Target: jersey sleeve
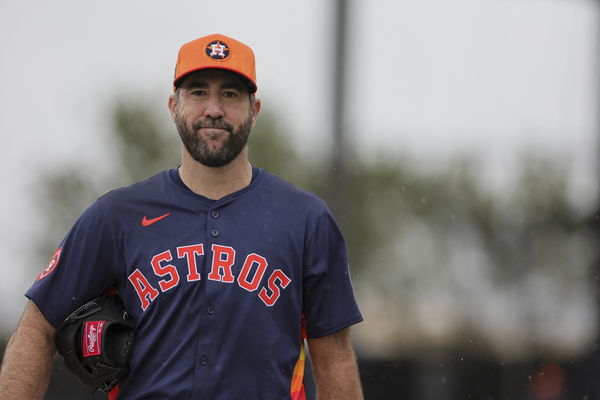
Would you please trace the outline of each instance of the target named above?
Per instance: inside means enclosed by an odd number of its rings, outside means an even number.
[[[49,323],[56,328],[74,310],[91,299],[100,295],[107,289],[113,286],[115,282],[114,272],[115,256],[115,249],[114,234],[104,212],[102,205],[97,201],[82,214],[60,244],[49,264],[40,274],[25,295],[36,304]]]
[[[363,320],[355,298],[350,276],[345,244],[341,233],[330,213],[326,212],[318,220],[314,231],[307,243],[303,279],[303,312],[306,325],[306,330],[308,338],[316,338],[328,335]]]

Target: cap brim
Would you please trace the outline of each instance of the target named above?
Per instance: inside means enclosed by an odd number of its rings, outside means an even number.
[[[225,70],[234,73],[243,79],[248,85],[251,94],[257,92],[257,86],[255,82],[248,76],[244,74],[237,70],[227,67],[211,66],[208,67],[202,67],[188,71],[181,75],[176,79],[174,80],[173,84],[174,88],[178,88],[186,77],[195,72],[202,70],[216,69],[221,70]]]

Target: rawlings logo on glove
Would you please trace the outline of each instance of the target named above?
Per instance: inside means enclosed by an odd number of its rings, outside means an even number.
[[[101,354],[101,348],[99,344],[102,339],[102,333],[103,327],[106,321],[86,321],[84,325],[83,346],[83,357],[87,357]]]

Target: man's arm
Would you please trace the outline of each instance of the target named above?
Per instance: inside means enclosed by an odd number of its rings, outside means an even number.
[[[359,400],[363,398],[356,358],[352,346],[350,335],[350,328],[346,328],[331,335],[315,339],[308,339],[309,350],[314,373],[318,400]]]
[[[2,399],[13,400],[23,400],[42,399],[49,383],[52,367],[52,363],[55,350],[54,338],[55,330],[47,321],[33,302],[29,301],[26,306],[16,331],[10,339],[7,346],[0,374],[0,392]]]

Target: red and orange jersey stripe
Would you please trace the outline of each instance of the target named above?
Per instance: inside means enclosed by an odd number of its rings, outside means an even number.
[[[305,400],[306,396],[303,381],[304,383],[305,361],[305,356],[304,343],[302,339],[300,349],[300,354],[298,359],[295,365],[291,382],[290,395],[292,400]]]

